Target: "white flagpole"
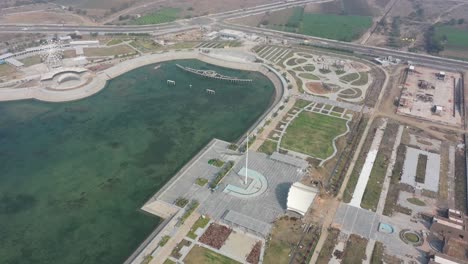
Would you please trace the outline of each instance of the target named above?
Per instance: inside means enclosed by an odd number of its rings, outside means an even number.
[[[246,166],[245,177],[245,183],[243,184],[247,185],[248,169],[248,155],[249,145],[248,147],[249,139],[249,135],[247,134],[246,152],[246,164],[245,168]]]

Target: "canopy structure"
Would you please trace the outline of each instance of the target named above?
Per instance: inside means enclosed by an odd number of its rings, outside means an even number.
[[[287,202],[287,210],[292,211],[298,213],[303,216],[304,216],[308,209],[312,203],[318,191],[316,188],[307,186],[299,182],[295,182],[290,188],[288,195]]]

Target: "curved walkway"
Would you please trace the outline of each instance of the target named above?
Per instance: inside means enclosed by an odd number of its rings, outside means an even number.
[[[168,61],[183,59],[195,59],[203,61],[210,64],[234,69],[252,71],[265,72],[262,64],[231,62],[207,56],[196,51],[172,51],[164,53],[147,55],[122,62],[112,67],[97,73],[90,82],[78,89],[72,89],[64,91],[60,91],[48,89],[43,85],[25,88],[4,88],[0,89],[0,101],[9,101],[27,99],[36,99],[41,101],[54,102],[62,102],[78,100],[91,96],[99,92],[106,87],[107,81],[134,69],[151,64]]]

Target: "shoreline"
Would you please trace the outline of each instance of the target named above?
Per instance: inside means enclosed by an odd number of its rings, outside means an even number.
[[[270,81],[275,82],[263,70],[263,65],[256,63],[245,63],[223,60],[200,53],[197,51],[171,51],[169,52],[147,55],[124,61],[107,69],[96,73],[91,77],[91,81],[80,87],[74,89],[60,90],[49,89],[41,85],[33,87],[19,88],[0,88],[0,101],[9,101],[33,99],[46,102],[65,102],[74,101],[86,98],[98,93],[106,87],[108,81],[137,68],[152,64],[174,60],[191,59],[195,59],[218,66],[228,68],[239,70],[254,71],[259,72],[268,77]]]
[[[198,59],[207,63],[222,67],[259,72],[265,76],[273,83],[275,90],[275,94],[271,104],[259,118],[246,131],[236,142],[240,146],[246,139],[246,134],[256,134],[265,124],[279,109],[283,104],[283,100],[289,96],[287,88],[287,82],[281,74],[273,68],[264,64],[252,64],[224,61],[202,54],[198,54],[198,56],[191,59]],[[223,141],[218,139],[214,138],[203,147],[181,168],[172,176],[168,182],[148,199],[139,209],[140,211],[154,215],[162,219],[161,223],[149,234],[124,262],[125,264],[136,263],[142,260],[145,255],[152,254],[157,247],[154,247],[154,242],[178,213],[183,210],[179,210],[168,217],[164,218],[155,211],[151,211],[146,207],[150,204],[158,200],[158,197],[179,180],[190,167],[208,150],[218,141]]]

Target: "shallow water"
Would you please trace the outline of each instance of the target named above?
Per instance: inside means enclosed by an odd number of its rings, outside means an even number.
[[[74,102],[62,103],[47,103],[32,101],[0,103],[0,263],[88,263],[113,264],[123,262],[158,224],[160,219],[143,213],[138,210],[144,202],[168,181],[171,176],[214,137],[229,141],[237,140],[261,115],[270,105],[274,92],[273,84],[261,74],[224,69],[193,60],[164,63],[157,71],[152,64],[129,72],[111,81],[103,91],[93,97]],[[255,79],[251,85],[238,85],[202,78],[176,68],[175,63],[195,68],[213,69],[225,75]],[[176,80],[176,86],[171,87],[166,84],[167,79]],[[205,89],[216,90],[216,95],[207,95]]]

